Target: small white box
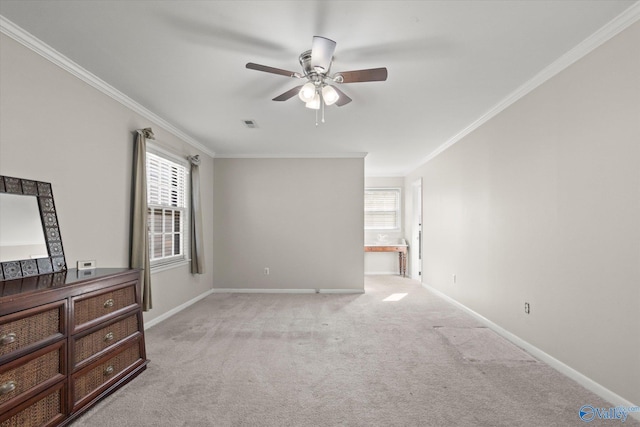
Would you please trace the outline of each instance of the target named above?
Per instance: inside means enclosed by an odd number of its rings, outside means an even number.
[[[96,261],[94,260],[89,260],[85,261],[77,261],[77,269],[80,270],[95,269],[96,267]]]

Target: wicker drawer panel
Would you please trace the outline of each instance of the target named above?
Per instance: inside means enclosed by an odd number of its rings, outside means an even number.
[[[81,338],[75,341],[74,354],[74,364],[77,364],[88,358],[138,331],[138,315],[135,314],[126,318]]]
[[[47,395],[37,401],[11,417],[0,423],[0,427],[20,427],[43,426],[55,418],[64,416],[63,406],[62,405],[63,399],[62,397],[64,388],[58,387],[54,392]]]
[[[141,359],[140,346],[139,342],[136,342],[120,353],[95,367],[84,374],[74,379],[73,383],[74,399],[75,404],[114,378]]]
[[[36,358],[28,360],[30,356],[24,357],[11,364],[16,366],[7,370],[6,372],[0,372],[0,388],[7,387],[13,387],[13,390],[4,394],[0,391],[0,404],[59,375],[64,375],[61,371],[61,360],[64,347],[60,344],[52,350]]]
[[[74,324],[76,328],[83,324],[107,315],[123,308],[136,304],[134,284],[112,291],[104,293],[88,298],[74,301]]]
[[[34,343],[44,340],[58,334],[64,334],[60,323],[62,304],[60,306],[26,317],[0,324],[0,356],[5,355]]]

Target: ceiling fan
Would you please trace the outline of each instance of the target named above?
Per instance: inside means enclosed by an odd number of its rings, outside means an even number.
[[[299,57],[299,61],[302,68],[302,73],[290,71],[253,63],[247,63],[246,68],[285,76],[300,79],[306,79],[307,83],[295,87],[274,98],[273,101],[285,101],[297,95],[305,104],[308,109],[322,110],[322,122],[324,122],[324,107],[335,104],[340,107],[347,104],[353,100],[330,83],[338,83],[336,84],[375,81],[386,81],[388,72],[386,68],[378,68],[359,70],[338,72],[332,75],[330,73],[336,42],[327,38],[319,36],[313,36],[312,49],[304,52]]]

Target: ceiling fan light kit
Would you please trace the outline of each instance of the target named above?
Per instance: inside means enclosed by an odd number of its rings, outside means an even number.
[[[316,94],[316,88],[314,83],[310,82],[309,82],[302,86],[300,90],[299,95],[300,100],[306,103],[307,103],[313,100]]]
[[[322,87],[322,96],[326,105],[330,106],[337,102],[339,98],[339,94],[337,92],[332,86],[326,85]]]
[[[327,81],[338,84],[359,82],[378,81],[386,81],[388,72],[386,68],[378,68],[353,71],[339,72],[334,75],[329,75],[337,42],[321,36],[314,36],[312,42],[312,49],[304,52],[298,57],[303,73],[289,71],[253,63],[247,63],[246,68],[300,79],[304,78],[308,80],[304,85],[296,87],[274,98],[273,101],[286,101],[297,94],[299,98],[307,108],[316,110],[316,125],[318,125],[318,110],[322,109],[322,122],[324,122],[324,107],[333,105],[342,106],[351,102],[351,98],[335,87],[328,84]]]
[[[320,108],[320,98],[319,94],[316,93],[312,100],[311,100],[305,104],[306,108],[317,110]]]

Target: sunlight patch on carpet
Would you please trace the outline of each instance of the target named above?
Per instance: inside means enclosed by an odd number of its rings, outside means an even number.
[[[408,295],[407,293],[395,293],[393,294],[392,294],[383,300],[385,302],[389,302],[398,301],[402,299]]]

